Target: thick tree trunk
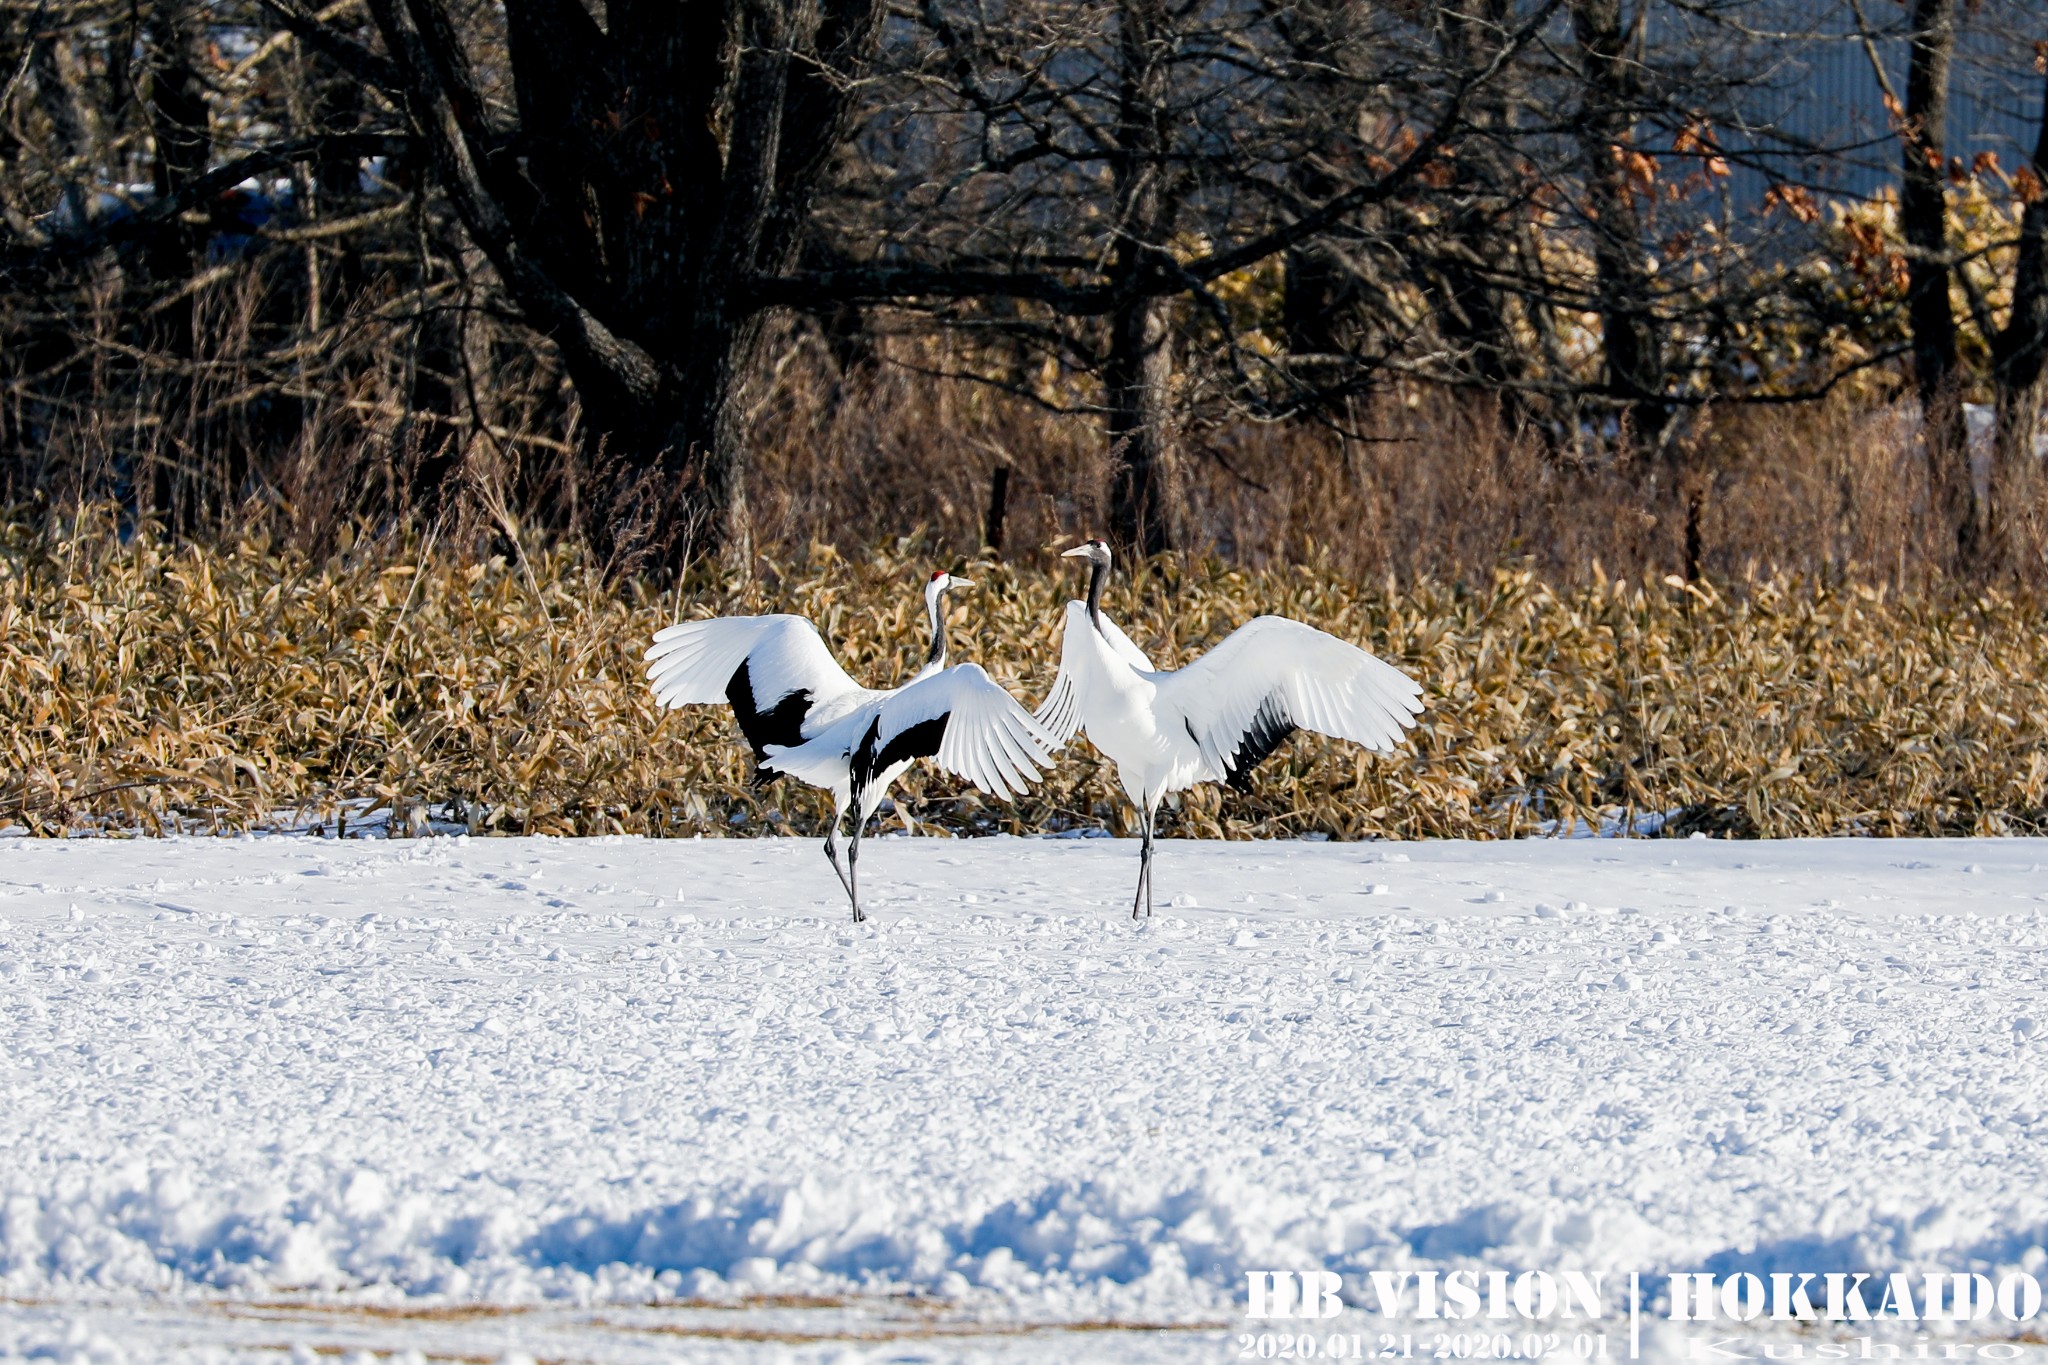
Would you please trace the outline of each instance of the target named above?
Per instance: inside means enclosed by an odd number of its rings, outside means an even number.
[[[1571,7],[1575,37],[1581,54],[1584,89],[1578,127],[1600,300],[1608,390],[1623,404],[1638,437],[1655,441],[1668,421],[1668,406],[1660,401],[1664,380],[1664,361],[1640,216],[1629,179],[1633,131],[1632,103],[1635,78],[1628,48],[1632,35],[1623,27],[1620,0],[1574,0]]]
[[[321,133],[350,133],[361,127],[366,106],[364,87],[327,54],[314,47],[304,54],[313,85],[313,131]],[[357,211],[362,203],[362,159],[351,150],[325,153],[315,164],[312,177],[315,206],[320,217],[328,219],[344,218]],[[323,314],[358,293],[365,275],[356,237],[350,234],[330,244],[329,267],[322,272],[320,308]],[[343,30],[353,40],[359,40],[355,31]]]
[[[651,568],[677,569],[699,554],[716,553],[740,567],[750,558],[744,417],[747,378],[758,364],[762,325],[751,319],[723,341],[708,342],[705,362],[682,372],[650,402],[612,383],[608,374],[571,372],[584,403],[602,405],[605,421],[586,424],[586,444],[603,493],[593,507],[591,533],[595,546],[616,574]]]
[[[1174,548],[1177,542],[1176,507],[1169,394],[1173,370],[1169,336],[1170,304],[1163,299],[1147,298],[1120,308],[1112,320],[1113,336],[1104,378],[1109,410],[1109,436],[1114,463],[1110,493],[1110,534],[1114,542],[1148,556]]]
[[[1284,257],[1284,289],[1281,324],[1290,354],[1298,358],[1332,356],[1343,349],[1337,324],[1343,300],[1343,274],[1319,245],[1291,248]],[[1315,202],[1317,196],[1315,181],[1324,178],[1303,176],[1305,201]]]
[[[2022,213],[2010,318],[1992,342],[1992,370],[1996,400],[1992,479],[1992,505],[1987,515],[1993,543],[2012,559],[2019,547],[2013,544],[2017,518],[2030,501],[2035,462],[2033,446],[2041,415],[2043,365],[2048,362],[2048,193],[2028,203]],[[2044,89],[2043,105],[2031,167],[2038,183],[2048,183],[2048,89]]]
[[[1281,323],[1290,354],[1297,358],[1337,356],[1345,348],[1340,319],[1349,299],[1346,274],[1326,243],[1311,241],[1291,248],[1285,253]],[[1318,149],[1318,155],[1298,156],[1288,170],[1301,203],[1313,204],[1327,201],[1338,189],[1334,179],[1318,163],[1329,149]],[[1292,40],[1303,62],[1335,67],[1335,44],[1326,22],[1305,22]],[[1312,82],[1302,97],[1304,104],[1339,98],[1329,81]],[[1327,361],[1304,364],[1305,377],[1315,376],[1329,368]],[[1319,112],[1311,108],[1299,116],[1305,123]],[[1312,21],[1323,17],[1318,10],[1303,9]]]
[[[1163,82],[1167,64],[1159,47],[1169,38],[1169,19],[1160,0],[1125,0],[1119,11],[1119,113],[1112,164],[1115,179],[1119,234],[1112,275],[1125,289],[1109,320],[1109,349],[1103,377],[1113,464],[1109,511],[1111,540],[1148,556],[1173,548],[1177,544],[1175,469],[1169,395],[1173,370],[1169,331],[1171,304],[1140,289],[1144,271],[1163,251],[1168,228],[1163,158],[1167,137]]]
[[[1343,47],[1348,6],[1344,0],[1306,0],[1285,7],[1279,29],[1294,62],[1304,73],[1292,95],[1288,116],[1309,134],[1286,170],[1299,203],[1325,203],[1339,188],[1326,166],[1344,160],[1355,132],[1342,113],[1346,100],[1340,78],[1345,68]],[[1347,300],[1345,272],[1326,242],[1308,241],[1289,248],[1283,258],[1282,326],[1288,348],[1305,382],[1316,382],[1329,365],[1306,358],[1334,356],[1344,348],[1338,318]]]
[[[203,25],[183,0],[173,0],[152,11],[144,28],[151,47],[147,104],[155,153],[152,163],[154,190],[163,199],[180,193],[207,170],[211,156],[210,113],[199,65],[204,53]],[[182,366],[194,358],[194,295],[182,286],[191,278],[201,241],[183,225],[170,222],[152,241],[144,257],[145,272],[156,287],[179,290],[169,301],[147,311],[141,324],[145,347],[180,362],[155,380],[155,403],[168,428],[180,430],[189,442],[197,435],[184,422],[192,407],[193,383]],[[148,468],[136,472],[134,496],[139,517],[161,516],[175,523],[180,513],[178,462],[161,452]]]
[[[1505,178],[1488,135],[1507,130],[1514,116],[1501,84],[1482,86],[1473,98],[1470,118],[1477,135],[1461,145],[1456,161],[1461,200],[1448,225],[1454,248],[1442,269],[1448,298],[1443,313],[1447,335],[1464,350],[1471,375],[1494,391],[1498,415],[1511,426],[1523,415],[1519,395],[1512,385],[1521,372],[1519,352],[1509,329],[1504,294],[1488,275],[1498,269],[1503,238],[1495,209]],[[1507,0],[1462,0],[1444,7],[1446,52],[1460,72],[1477,73],[1493,60],[1506,34],[1510,13]]]
[[[758,372],[765,316],[749,290],[757,279],[783,275],[798,262],[818,185],[851,132],[855,95],[880,38],[881,0],[739,0],[727,5],[678,5],[669,0],[614,0],[601,23],[577,0],[505,0],[506,35],[519,121],[516,138],[486,124],[486,103],[444,0],[368,0],[406,91],[408,113],[431,147],[436,177],[531,325],[555,339],[577,391],[591,450],[601,453],[590,535],[615,570],[679,567],[704,553],[746,557],[745,388]]]
[[[1972,476],[1957,365],[1957,331],[1951,305],[1946,219],[1945,115],[1954,38],[1954,0],[1913,0],[1913,27],[1901,143],[1903,147],[1899,227],[1908,247],[1908,310],[1917,388],[1923,411],[1925,449],[1937,512],[1954,538],[1959,558],[1966,566],[1979,558],[1985,545],[1984,515]]]
[[[181,2],[159,6],[150,16],[145,27],[152,49],[147,106],[155,154],[152,162],[155,191],[161,196],[175,195],[206,171],[211,155],[210,112],[198,63],[203,60],[204,36],[201,20]],[[182,279],[191,262],[180,244],[171,277]]]

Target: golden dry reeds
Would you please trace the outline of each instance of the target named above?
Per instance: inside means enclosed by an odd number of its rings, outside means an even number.
[[[485,832],[676,834],[819,830],[821,796],[791,783],[751,787],[746,754],[723,707],[657,713],[642,678],[640,655],[651,632],[679,616],[786,610],[809,615],[856,678],[900,679],[923,652],[919,586],[937,551],[904,541],[852,560],[823,545],[749,579],[700,575],[665,594],[613,584],[568,549],[482,562],[418,538],[355,539],[322,560],[251,537],[209,548],[126,533],[109,514],[0,526],[0,820],[35,831],[241,829],[380,806],[395,830],[419,829],[430,806]],[[1294,738],[1259,772],[1254,796],[1199,788],[1168,815],[1170,833],[1206,836],[1501,837],[1669,812],[1664,831],[1762,835],[2027,833],[2044,829],[2043,602],[2027,595],[1899,592],[1771,578],[1722,586],[1614,579],[1553,588],[1528,571],[1500,571],[1473,583],[1361,581],[1326,561],[1255,570],[1207,561],[1158,560],[1114,579],[1107,606],[1162,664],[1180,663],[1261,611],[1293,616],[1365,645],[1423,680],[1429,708],[1411,742],[1389,759],[1307,735]],[[955,648],[1035,703],[1056,668],[1058,604],[1076,589],[1072,568],[1036,551],[1009,563],[981,563],[953,611]],[[967,833],[1123,825],[1123,804],[1106,769],[1079,739],[1050,780],[1014,808],[919,771],[898,792],[920,824]]]

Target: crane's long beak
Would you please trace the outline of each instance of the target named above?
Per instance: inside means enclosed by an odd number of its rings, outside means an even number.
[[[949,576],[947,583],[948,588],[971,588],[975,586],[974,581],[955,576]]]
[[[1059,556],[1064,558],[1085,557],[1090,554],[1090,548],[1086,543],[1064,552]]]

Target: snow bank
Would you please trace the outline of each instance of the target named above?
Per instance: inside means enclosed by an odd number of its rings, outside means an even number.
[[[1059,1182],[960,1222],[936,1222],[858,1181],[741,1186],[639,1211],[536,1215],[477,1192],[382,1199],[381,1177],[361,1169],[310,1191],[250,1190],[199,1197],[187,1172],[105,1181],[102,1188],[41,1196],[10,1189],[4,1220],[4,1282],[10,1295],[37,1297],[83,1290],[220,1290],[245,1293],[386,1286],[399,1292],[509,1303],[623,1301],[854,1291],[925,1291],[959,1299],[984,1290],[1039,1313],[1151,1315],[1226,1311],[1240,1305],[1245,1272],[1283,1266],[1338,1270],[1357,1286],[1368,1269],[1454,1267],[1664,1270],[1754,1271],[2043,1270],[2048,1222],[1961,1216],[1936,1203],[1914,1215],[1878,1214],[1838,1235],[1811,1234],[1708,1251],[1653,1229],[1626,1210],[1558,1215],[1508,1199],[1474,1206],[1441,1223],[1387,1228],[1354,1206],[1308,1207],[1306,1200],[1238,1182],[1206,1180],[1168,1191],[1126,1187],[1114,1181]]]

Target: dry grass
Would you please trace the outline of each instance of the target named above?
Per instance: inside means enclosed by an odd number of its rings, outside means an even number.
[[[0,816],[43,834],[94,827],[243,829],[372,797],[403,831],[434,805],[482,831],[683,835],[818,829],[819,796],[792,784],[750,788],[747,759],[723,708],[657,715],[642,681],[638,656],[649,633],[676,617],[785,609],[810,615],[857,678],[901,678],[921,654],[918,587],[936,552],[907,542],[849,561],[825,546],[746,581],[701,576],[666,593],[609,586],[570,550],[535,550],[524,562],[485,561],[409,539],[358,540],[319,560],[251,538],[210,549],[123,535],[108,516],[0,526]],[[1252,798],[1203,788],[1169,815],[1171,833],[1202,836],[1499,837],[1623,809],[1680,812],[1667,828],[1745,835],[2023,833],[2043,830],[2048,768],[2041,689],[2048,653],[2036,597],[1827,587],[1791,578],[1694,587],[1617,579],[1553,589],[1528,572],[1498,572],[1475,583],[1360,581],[1323,561],[1251,571],[1208,560],[1156,563],[1115,581],[1107,605],[1159,660],[1178,663],[1262,610],[1291,615],[1365,644],[1424,680],[1430,708],[1413,742],[1391,760],[1299,736],[1267,764]],[[1037,551],[1010,564],[981,564],[954,614],[956,647],[1034,702],[1051,682],[1056,604],[1075,589],[1070,568]],[[925,774],[899,789],[919,820],[960,832],[1124,825],[1123,805],[1085,742],[1076,742],[1051,780],[1014,809]]]
[[[1510,424],[1484,394],[1395,387],[1338,416],[1353,438],[1314,422],[1263,423],[1217,415],[1182,430],[1177,464],[1186,549],[1257,568],[1318,559],[1351,576],[1483,580],[1501,563],[1524,564],[1558,587],[1580,587],[1605,574],[1656,578],[1675,571],[1722,581],[1791,576],[1928,590],[1954,574],[1954,535],[1932,516],[1916,405],[1856,394],[1793,407],[1725,407],[1681,413],[1668,448],[1646,451],[1591,425],[1568,431]],[[1002,392],[886,368],[834,384],[814,365],[790,364],[751,437],[756,545],[800,548],[822,539],[849,555],[920,526],[962,554],[977,551],[994,469],[1010,466],[1009,544],[1028,547],[1102,531],[1110,471],[1103,431],[1095,415],[1055,415]],[[2048,480],[2013,490],[2009,548],[1984,581],[2048,590]]]

